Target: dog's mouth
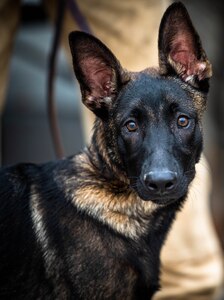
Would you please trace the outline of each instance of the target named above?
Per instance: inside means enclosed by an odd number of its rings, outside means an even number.
[[[170,198],[166,198],[163,196],[160,197],[162,198],[157,197],[153,197],[153,198],[149,196],[147,197],[142,197],[142,195],[138,194],[140,198],[144,201],[150,201],[154,203],[155,204],[165,206],[163,205],[168,205],[178,201],[181,197]]]

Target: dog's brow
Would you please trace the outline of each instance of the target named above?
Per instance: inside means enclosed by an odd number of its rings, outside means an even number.
[[[128,103],[128,106],[127,104],[128,100],[124,102],[120,110],[120,111],[117,116],[117,118],[121,120],[126,118],[127,116],[134,115],[138,114],[141,110],[141,107],[143,106],[139,105],[139,104],[141,100],[138,98],[134,99],[132,99],[131,102]]]
[[[179,109],[179,104],[176,102],[172,101],[169,106],[170,111],[175,112],[177,112]]]

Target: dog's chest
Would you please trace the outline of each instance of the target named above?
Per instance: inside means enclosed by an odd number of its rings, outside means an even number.
[[[139,285],[146,290],[150,289],[151,284],[157,282],[158,271],[157,264],[157,255],[152,259],[152,250],[146,241],[140,240],[135,242],[115,232],[106,225],[104,225],[100,222],[82,214],[74,215],[71,210],[61,216],[60,223],[60,232],[56,248],[60,249],[58,263],[61,261],[61,265],[65,266],[66,278],[70,279],[77,295],[85,294],[85,299],[104,299],[108,297],[116,299],[136,299],[132,296],[137,292]],[[79,290],[80,282],[82,282],[82,287],[86,286],[85,291]],[[93,289],[95,285],[98,287],[97,291]]]

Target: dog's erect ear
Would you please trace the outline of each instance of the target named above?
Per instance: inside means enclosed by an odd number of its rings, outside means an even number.
[[[71,32],[69,36],[69,42],[73,59],[73,62],[75,74],[80,84],[83,103],[97,115],[101,117],[105,115],[117,94],[122,84],[122,69],[118,61],[112,53],[103,43],[93,36],[83,32],[75,31],[77,32]]]
[[[186,9],[182,3],[177,2],[169,6],[163,17],[160,25],[159,34],[159,55],[160,73],[163,75],[178,75],[184,81],[197,88],[207,90],[208,86],[208,80],[206,80],[212,76],[212,70],[210,62],[209,62],[203,49],[201,43],[199,36],[194,28],[189,15]]]

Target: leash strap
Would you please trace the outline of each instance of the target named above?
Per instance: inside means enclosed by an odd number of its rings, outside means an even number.
[[[61,35],[66,3],[64,0],[58,0],[57,13],[55,24],[55,29],[52,46],[49,58],[48,75],[47,98],[47,104],[49,123],[54,147],[56,154],[57,158],[62,158],[64,155],[64,151],[61,139],[55,103],[54,90],[54,84],[56,64],[56,60],[58,51],[58,47],[60,40]]]
[[[80,10],[75,0],[56,0],[57,6],[57,12],[55,24],[55,29],[54,36],[49,58],[48,72],[47,89],[47,106],[49,122],[50,130],[51,134],[56,155],[58,158],[62,158],[64,155],[64,150],[62,142],[61,137],[58,121],[56,108],[55,104],[54,89],[54,83],[58,48],[62,31],[64,18],[66,7],[69,9],[75,21],[78,25],[81,30],[91,34],[91,30],[86,20],[86,19]]]

